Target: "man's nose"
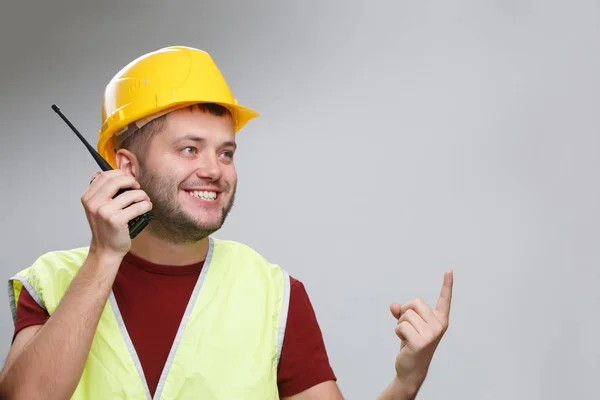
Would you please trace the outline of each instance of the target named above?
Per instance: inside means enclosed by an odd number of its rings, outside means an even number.
[[[204,155],[198,158],[197,162],[196,171],[196,175],[201,179],[215,181],[220,178],[222,174],[221,167],[216,156],[217,155]]]

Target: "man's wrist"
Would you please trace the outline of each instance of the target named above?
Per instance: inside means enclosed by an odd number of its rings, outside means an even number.
[[[125,255],[102,249],[98,249],[90,246],[85,263],[87,269],[91,268],[90,272],[96,273],[100,273],[100,275],[107,275],[114,277]]]
[[[409,380],[402,379],[396,375],[390,384],[385,391],[377,400],[414,400],[421,386],[422,382],[417,383]]]
[[[103,265],[120,265],[121,262],[125,255],[124,253],[120,253],[100,248],[90,244],[88,252],[88,257],[96,263]]]

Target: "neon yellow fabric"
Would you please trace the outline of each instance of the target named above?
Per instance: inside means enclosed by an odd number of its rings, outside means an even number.
[[[279,399],[277,387],[277,369],[287,314],[289,295],[289,278],[286,272],[277,265],[271,263],[249,247],[235,242],[210,238],[209,252],[204,266],[183,319],[153,399],[172,400],[196,399],[259,400]],[[112,292],[100,320],[80,382],[72,399],[151,399],[142,370],[122,320]],[[63,251],[54,251],[39,257],[33,265],[17,274],[9,280],[11,306],[14,315],[22,288],[26,288],[39,303],[52,315],[74,276],[86,258],[88,247]]]

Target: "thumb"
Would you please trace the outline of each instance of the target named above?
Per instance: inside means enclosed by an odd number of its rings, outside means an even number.
[[[401,310],[402,305],[398,303],[392,303],[390,306],[390,310],[395,319],[399,319],[400,318]]]

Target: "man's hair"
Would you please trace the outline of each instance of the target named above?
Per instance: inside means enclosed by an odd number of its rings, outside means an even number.
[[[151,121],[127,137],[120,144],[117,138],[115,144],[116,149],[126,149],[134,153],[143,163],[143,157],[146,153],[149,145],[153,137],[164,130],[168,114],[165,114]],[[213,103],[200,103],[188,106],[179,110],[190,110],[188,111],[198,110],[209,113],[216,116],[231,115],[231,112],[225,107],[221,105]]]

